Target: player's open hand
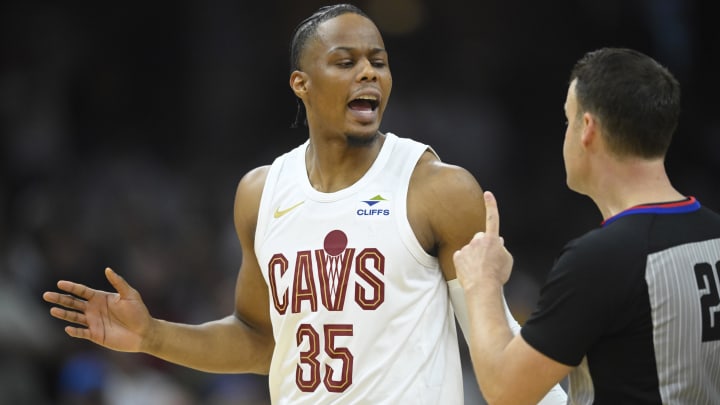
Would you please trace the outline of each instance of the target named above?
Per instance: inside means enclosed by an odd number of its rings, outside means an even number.
[[[44,300],[57,306],[51,308],[50,313],[54,317],[79,326],[65,326],[65,332],[72,337],[89,340],[100,345],[117,351],[134,352],[140,351],[144,336],[147,334],[152,319],[138,292],[133,288],[121,277],[108,267],[104,274],[118,293],[111,293],[93,289],[83,285],[68,281],[59,281],[57,285],[59,289],[70,294],[63,294],[55,292],[46,292],[42,295]]]
[[[496,200],[492,192],[486,191],[484,195],[486,210],[486,231],[477,233],[469,243],[459,250],[455,252],[453,258],[458,278],[463,287],[467,289],[479,284],[484,284],[490,281],[503,285],[509,278],[512,269],[513,259],[511,255],[504,247],[504,240],[499,234],[499,214]]]

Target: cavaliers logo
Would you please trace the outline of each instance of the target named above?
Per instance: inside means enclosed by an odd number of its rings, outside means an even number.
[[[342,311],[348,301],[353,302],[364,310],[375,310],[384,302],[385,290],[384,274],[385,270],[385,256],[375,247],[350,247],[348,235],[341,230],[332,230],[325,236],[321,249],[297,251],[290,259],[285,253],[275,253],[268,263],[267,268],[271,294],[275,310],[282,315],[290,309],[292,313],[298,313],[304,310],[319,311],[319,303],[327,311]],[[352,296],[348,300],[348,291]]]

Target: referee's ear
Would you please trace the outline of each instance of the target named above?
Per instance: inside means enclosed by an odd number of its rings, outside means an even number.
[[[582,116],[583,123],[583,127],[581,137],[581,142],[584,148],[587,149],[591,148],[598,138],[600,138],[600,134],[601,128],[596,116],[593,114],[588,112],[584,112]]]

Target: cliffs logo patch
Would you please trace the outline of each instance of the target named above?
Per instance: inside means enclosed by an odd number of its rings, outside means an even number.
[[[386,204],[389,200],[385,198],[380,194],[378,194],[366,200],[362,200],[362,204],[358,207],[356,211],[356,215],[360,217],[386,217],[390,215],[390,210],[388,204]]]
[[[384,198],[379,194],[367,200],[362,201],[367,204],[367,205],[371,207],[378,203],[382,201],[388,201]]]

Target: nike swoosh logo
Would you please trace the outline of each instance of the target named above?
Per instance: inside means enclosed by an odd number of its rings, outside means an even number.
[[[276,209],[273,216],[277,219],[283,216],[304,203],[304,201],[302,201],[288,208],[281,210],[278,208],[280,207],[276,208]]]

